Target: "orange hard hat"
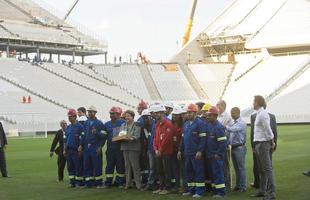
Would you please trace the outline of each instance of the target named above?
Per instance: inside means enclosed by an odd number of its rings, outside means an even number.
[[[187,107],[187,112],[198,112],[198,106],[195,104],[189,104]]]
[[[69,109],[67,115],[67,116],[71,117],[72,116],[77,116],[77,113],[75,109]]]
[[[217,107],[213,106],[208,110],[208,112],[206,113],[211,114],[218,115],[218,111]]]

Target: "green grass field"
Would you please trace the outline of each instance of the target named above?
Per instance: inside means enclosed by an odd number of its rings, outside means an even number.
[[[0,178],[0,200],[29,200],[47,200],[51,199],[56,200],[74,199],[75,200],[112,199],[116,198],[124,200],[129,199],[141,200],[144,199],[190,199],[174,194],[163,196],[155,195],[150,192],[140,192],[136,190],[132,190],[126,191],[118,189],[71,189],[67,188],[67,181],[60,183],[56,182],[56,157],[49,158],[49,149],[52,138],[50,137],[46,139],[9,139],[9,145],[7,149],[7,156],[9,173],[13,178],[8,179]],[[310,200],[310,177],[306,177],[301,174],[303,170],[310,170],[310,125],[293,126],[279,126],[279,135],[278,148],[274,155],[274,169],[276,178],[277,194],[277,199],[284,200]],[[227,195],[226,199],[236,200],[243,199],[256,199],[248,196],[256,191],[249,187],[247,192],[241,194],[231,193]],[[248,147],[247,159],[248,185],[252,180],[252,152]],[[206,198],[210,198],[208,194]]]

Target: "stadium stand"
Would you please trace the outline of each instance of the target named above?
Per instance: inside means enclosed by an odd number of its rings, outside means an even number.
[[[1,103],[0,108],[0,119],[4,120],[8,129],[12,128],[17,123],[20,131],[28,131],[34,129],[38,131],[43,131],[46,122],[47,126],[47,130],[52,130],[58,128],[58,121],[62,119],[66,112],[66,109],[49,102],[38,97],[18,87],[3,80],[0,80],[0,89],[1,87],[0,98]],[[22,102],[22,97],[31,95],[32,102],[26,104]]]
[[[251,107],[251,103],[254,95],[260,94],[266,96],[273,92],[282,82],[288,78],[290,78],[292,74],[307,57],[306,55],[297,55],[293,56],[283,56],[277,57],[271,56],[258,65],[244,76],[237,80],[231,82],[227,89],[226,93],[223,98],[229,100],[230,107],[231,105],[238,106],[244,108]],[[270,72],[271,69],[277,72],[276,74]],[[238,65],[235,66],[238,68]]]
[[[147,100],[151,100],[151,98],[145,85],[139,69],[137,65],[135,64],[124,64],[120,66],[112,65],[96,65],[93,67],[95,72],[96,72],[102,75],[102,77],[110,77],[105,79],[107,79],[111,82],[124,88],[128,89],[128,91],[135,91],[140,98],[143,99]]]
[[[64,71],[68,68],[62,66],[64,69],[63,73],[70,73],[74,74],[78,77],[83,78],[78,80],[81,86],[78,86],[70,80],[64,79],[64,78],[52,73],[45,70],[40,67],[32,65],[26,62],[21,62],[14,59],[0,59],[0,74],[15,81],[25,87],[31,88],[32,90],[36,91],[45,97],[52,99],[56,102],[62,102],[62,104],[75,108],[82,106],[89,106],[89,104],[94,104],[100,112],[98,116],[106,118],[108,113],[104,113],[107,111],[113,106],[119,106],[124,108],[130,108],[130,106],[122,104],[121,101],[115,98],[111,98],[99,94],[89,88],[83,87],[82,80],[90,81],[84,84],[94,84],[92,81],[87,79],[87,76],[80,76],[76,73],[74,73],[74,70],[68,69],[69,71]],[[109,93],[110,89],[105,92]],[[103,86],[102,82],[100,86]],[[69,76],[68,74],[65,75]],[[98,86],[94,87],[97,88]]]
[[[128,106],[135,107],[136,103],[137,105],[139,101],[139,99],[134,97],[130,94],[126,93],[115,86],[108,85],[102,82],[92,78],[84,74],[74,70],[70,68],[60,64],[56,64],[44,63],[41,67],[40,65],[38,66],[44,69],[45,69],[54,74],[79,86],[89,90],[95,92],[100,95],[113,100],[116,102],[122,103],[123,105]]]
[[[45,27],[43,30],[41,25],[31,24],[22,22],[10,21],[5,21],[0,24],[3,26],[11,32],[14,33],[15,38],[20,38],[28,40],[45,41],[45,42],[62,43],[76,44],[79,42],[66,34],[61,30],[54,28]]]
[[[197,100],[198,98],[196,94],[189,83],[181,70],[177,71],[166,71],[163,65],[159,64],[149,64],[148,67],[154,81],[163,100]]]
[[[232,69],[232,64],[190,64],[189,67],[192,72],[205,91],[209,98],[210,103],[215,103],[220,99],[223,89],[224,91],[225,84],[230,73]]]

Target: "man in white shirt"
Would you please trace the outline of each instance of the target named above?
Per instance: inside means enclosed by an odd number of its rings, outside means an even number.
[[[218,109],[219,113],[218,117],[218,121],[225,127],[231,126],[233,123],[233,121],[231,117],[226,110],[226,102],[223,100],[221,100],[217,102],[216,106]],[[232,181],[230,171],[231,150],[231,146],[229,142],[227,144],[228,145],[227,148],[224,161],[224,170],[225,184],[227,189],[230,188],[232,188]],[[226,130],[226,137],[228,138],[228,142],[229,140],[229,134]]]
[[[266,105],[264,98],[261,96],[255,96],[254,99],[253,106],[257,113],[254,125],[254,140],[253,138],[254,146],[254,152],[258,160],[260,180],[259,192],[253,196],[260,197],[264,196],[264,200],[276,199],[274,178],[272,166],[272,160],[270,154],[270,150],[274,149],[275,147],[274,139],[274,135],[271,129],[270,124],[270,118],[268,112],[264,109],[264,105]]]

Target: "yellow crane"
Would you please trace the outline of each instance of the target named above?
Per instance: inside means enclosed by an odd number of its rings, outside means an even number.
[[[190,37],[191,30],[193,23],[194,16],[197,3],[197,0],[193,0],[192,6],[191,8],[190,17],[188,23],[186,27],[185,32],[183,39],[182,46],[185,46],[188,41],[189,41]]]

